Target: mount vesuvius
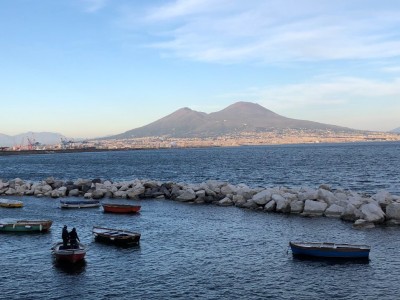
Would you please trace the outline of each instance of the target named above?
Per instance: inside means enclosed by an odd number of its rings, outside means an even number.
[[[107,137],[107,139],[117,139],[147,137],[151,136],[190,137],[209,137],[244,132],[258,132],[287,129],[320,130],[329,130],[337,132],[350,131],[357,131],[349,128],[326,124],[304,120],[300,120],[284,117],[269,110],[258,104],[249,102],[237,102],[220,111],[207,114],[207,113],[195,111],[185,107],[178,110],[156,121],[142,127],[136,128],[117,135]]]

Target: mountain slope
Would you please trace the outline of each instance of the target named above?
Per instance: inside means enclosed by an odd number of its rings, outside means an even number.
[[[399,133],[400,133],[400,127],[399,127],[397,128],[396,128],[390,131],[390,132]]]
[[[271,111],[258,104],[247,102],[237,102],[220,111],[208,114],[201,112],[194,111],[188,108],[182,108],[167,116],[154,122],[142,127],[130,130],[124,133],[109,137],[109,139],[115,139],[139,137],[158,136],[189,137],[198,137],[215,136],[232,133],[236,133],[245,131],[249,132],[285,129],[331,130],[334,131],[352,131],[351,129],[343,127],[296,119],[286,118]]]

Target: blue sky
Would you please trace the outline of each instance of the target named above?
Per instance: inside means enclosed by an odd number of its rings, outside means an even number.
[[[400,126],[400,2],[396,0],[338,0],[184,0],[164,1],[150,0],[1,0],[0,5],[0,133],[13,135],[28,131],[45,131],[58,132],[70,137],[95,137],[116,134],[145,125],[184,107],[209,113],[220,110],[237,101],[254,102],[284,116],[367,130],[390,130]]]

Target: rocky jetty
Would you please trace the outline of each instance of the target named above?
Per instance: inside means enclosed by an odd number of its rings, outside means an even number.
[[[245,184],[232,185],[226,182],[211,180],[197,184],[169,182],[162,182],[144,179],[135,179],[130,181],[116,182],[99,179],[80,179],[72,181],[57,180],[51,177],[39,182],[25,181],[18,178],[8,181],[0,180],[0,196],[28,196],[57,198],[64,197],[83,197],[89,199],[114,198],[139,200],[144,199],[163,199],[200,204],[206,203],[221,206],[233,206],[261,211],[291,214],[296,214],[306,217],[331,217],[353,222],[354,228],[371,228],[377,224],[400,225],[400,196],[393,195],[387,191],[380,191],[371,196],[362,194],[352,191],[338,189],[334,190],[328,185],[324,184],[317,188],[303,187],[294,188],[282,187],[250,187]]]

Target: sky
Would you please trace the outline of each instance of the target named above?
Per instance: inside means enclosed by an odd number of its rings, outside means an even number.
[[[400,0],[390,0],[198,0],[0,0],[0,134],[14,135],[29,131],[40,132],[57,132],[69,137],[91,138],[116,134],[149,124],[183,107],[208,113],[218,111],[238,101],[253,102],[286,117],[319,122],[365,130],[388,131],[400,126]]]

